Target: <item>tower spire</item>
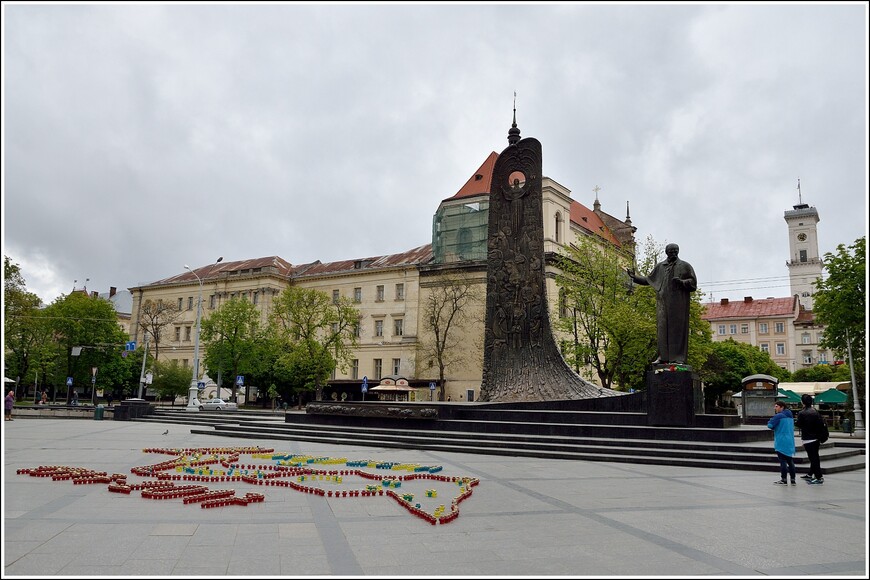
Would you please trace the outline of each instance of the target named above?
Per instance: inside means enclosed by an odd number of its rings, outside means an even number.
[[[800,186],[800,178],[798,178],[797,181],[797,189],[799,197],[799,205],[802,205],[802,200]]]
[[[520,131],[517,126],[516,119],[516,91],[514,91],[513,116],[513,122],[512,126],[509,130],[508,135],[508,140],[510,145],[514,145],[519,142],[520,138]]]

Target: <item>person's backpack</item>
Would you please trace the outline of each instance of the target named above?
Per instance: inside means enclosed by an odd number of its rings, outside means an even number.
[[[829,437],[829,432],[827,424],[823,419],[821,422],[821,427],[819,431],[818,441],[821,443],[825,443]]]

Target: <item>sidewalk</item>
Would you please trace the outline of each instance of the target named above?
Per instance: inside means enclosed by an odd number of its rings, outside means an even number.
[[[549,576],[836,576],[867,577],[867,470],[831,474],[824,485],[776,486],[777,470],[767,473],[644,465],[517,458],[190,435],[190,426],[151,423],[49,419],[3,422],[3,520],[4,532],[3,576],[279,576]],[[459,505],[459,518],[434,527],[386,497],[328,498],[280,487],[211,483],[210,488],[263,493],[265,502],[206,509],[177,500],[148,500],[137,491],[130,494],[110,493],[104,484],[82,485],[16,474],[16,469],[60,465],[127,474],[131,482],[152,480],[131,475],[130,468],[166,461],[174,456],[143,453],[143,448],[240,447],[261,445],[282,453],[444,466],[441,475],[479,478],[471,496]],[[429,483],[414,482],[404,486],[420,499]],[[438,487],[439,501],[448,505],[455,490]],[[272,463],[243,456],[240,462]]]

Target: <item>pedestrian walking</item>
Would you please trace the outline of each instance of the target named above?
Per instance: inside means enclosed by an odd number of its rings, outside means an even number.
[[[800,399],[805,408],[798,413],[795,424],[801,431],[802,444],[807,454],[810,464],[809,473],[801,477],[810,484],[817,485],[824,483],[819,454],[820,445],[828,439],[828,430],[825,421],[813,406],[813,396],[804,393]]]
[[[794,428],[794,418],[792,413],[782,401],[776,401],[774,405],[775,413],[766,426],[774,431],[774,448],[780,463],[780,480],[773,483],[780,485],[788,485],[787,476],[790,476],[791,485],[796,485],[796,474],[794,462],[795,449]]]
[[[10,421],[14,420],[12,417],[12,412],[14,405],[15,399],[15,395],[14,391],[10,390],[7,395],[5,399],[5,420]]]

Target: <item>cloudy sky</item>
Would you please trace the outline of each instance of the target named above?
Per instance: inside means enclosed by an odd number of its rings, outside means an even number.
[[[454,194],[492,151],[504,150],[516,90],[518,128],[542,142],[544,174],[572,190],[572,198],[591,208],[597,185],[603,210],[622,218],[628,201],[639,241],[676,242],[713,298],[788,296],[788,238],[783,213],[798,202],[798,178],[803,201],[818,208],[821,253],[866,234],[868,189],[867,4],[808,4],[311,5],[3,4],[3,253],[21,266],[28,287],[47,303],[81,285],[100,292],[147,283],[212,263],[278,255],[293,263],[360,258],[401,252],[431,242],[431,221],[440,201]]]

